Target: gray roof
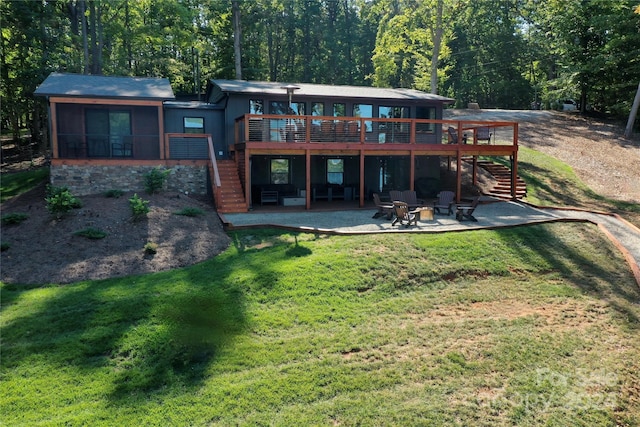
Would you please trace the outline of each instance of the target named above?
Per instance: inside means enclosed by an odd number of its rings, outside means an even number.
[[[347,98],[363,98],[376,99],[426,101],[445,103],[454,103],[454,99],[428,93],[413,89],[336,85],[311,84],[307,83],[290,83],[234,80],[211,80],[211,84],[218,87],[221,92],[226,93],[265,94],[287,96],[285,86],[292,85],[299,88],[294,91],[294,96],[342,97]]]
[[[51,73],[33,94],[43,96],[54,96],[88,98],[114,98],[166,100],[175,99],[169,80],[164,78],[134,77],[105,76],[55,73]]]

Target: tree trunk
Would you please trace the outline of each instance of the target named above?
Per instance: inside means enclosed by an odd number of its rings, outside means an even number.
[[[627,138],[631,138],[633,127],[640,104],[640,84],[639,84],[632,107],[630,113],[624,135],[626,139]]]
[[[431,65],[430,88],[430,93],[434,94],[438,94],[438,73],[439,57],[443,33],[442,14],[443,16],[443,0],[437,0],[436,21],[436,26],[434,34],[434,41]]]
[[[86,16],[85,12],[86,8],[85,0],[79,0],[78,6],[80,6],[79,13],[81,18],[82,36],[84,62],[83,67],[83,74],[89,74],[89,58],[88,37]]]
[[[235,78],[239,80],[242,79],[241,52],[241,34],[240,15],[239,0],[233,0],[232,3],[233,25],[234,37],[234,45],[235,67]]]

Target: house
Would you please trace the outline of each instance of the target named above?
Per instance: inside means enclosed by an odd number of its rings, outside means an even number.
[[[431,197],[441,189],[440,166],[442,158],[456,159],[458,175],[455,190],[460,198],[461,164],[463,158],[473,159],[475,177],[477,156],[507,156],[512,160],[513,183],[517,172],[517,122],[472,122],[443,120],[443,110],[453,99],[414,90],[350,86],[221,80],[209,81],[204,101],[177,101],[167,80],[159,78],[113,77],[52,73],[36,91],[36,95],[46,96],[49,100],[52,148],[51,184],[68,187],[77,194],[95,193],[111,189],[140,191],[144,172],[158,166],[170,168],[169,189],[199,194],[213,194],[218,209],[223,212],[244,211],[263,204],[312,206],[319,201],[345,200],[362,207],[375,193],[396,189],[414,189],[424,197]]]

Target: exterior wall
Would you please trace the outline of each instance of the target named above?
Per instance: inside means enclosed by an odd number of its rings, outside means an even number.
[[[66,165],[51,165],[50,181],[53,186],[66,187],[74,194],[79,196],[93,194],[98,194],[110,190],[116,189],[128,192],[144,192],[144,175],[157,166],[116,165],[112,166],[104,165]],[[170,167],[171,171],[166,181],[166,190],[206,196],[209,192],[208,170],[206,166],[194,165],[175,165]]]
[[[204,118],[204,133],[212,136],[217,159],[224,159],[228,158],[228,152],[227,145],[224,139],[224,119],[225,113],[222,108],[182,108],[178,106],[165,105],[165,133],[184,133],[184,117],[199,117]]]

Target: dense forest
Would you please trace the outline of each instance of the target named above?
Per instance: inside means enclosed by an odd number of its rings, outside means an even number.
[[[219,78],[414,88],[455,98],[458,106],[477,101],[483,108],[557,108],[559,100],[573,98],[582,111],[594,111],[621,117],[628,115],[640,77],[640,0],[115,0],[36,0],[28,1],[1,1],[1,70],[2,131],[17,136],[21,129],[27,129],[36,137],[44,135],[46,105],[32,93],[51,71],[91,74],[168,77],[177,95],[195,97],[202,92],[208,79]]]

